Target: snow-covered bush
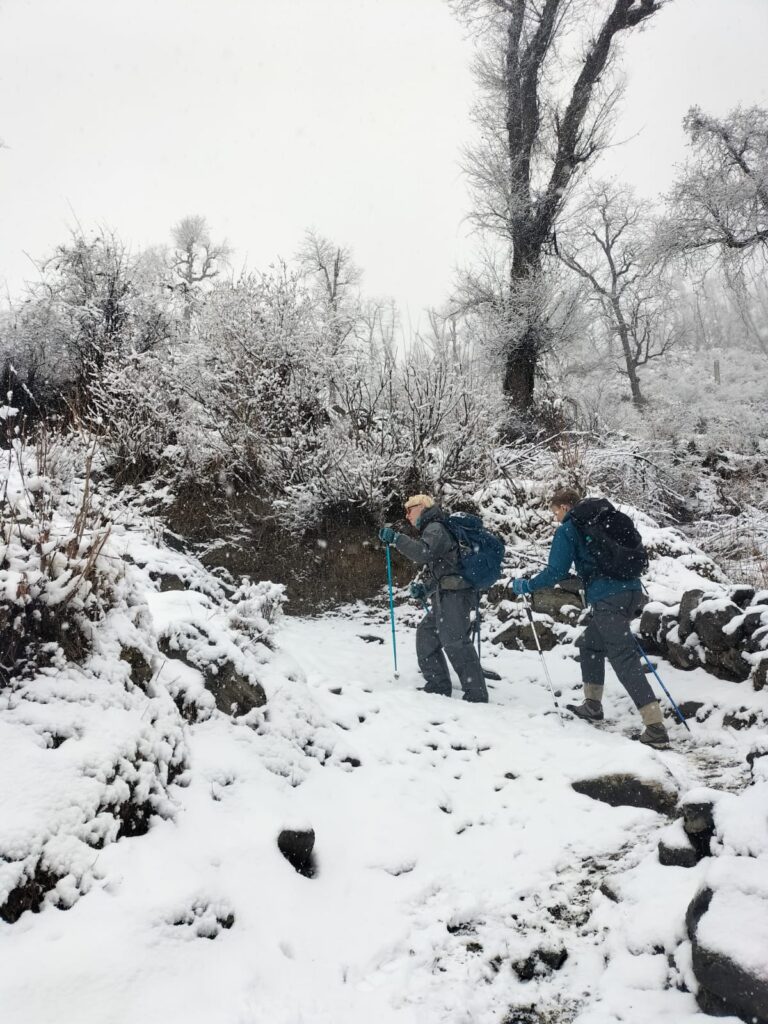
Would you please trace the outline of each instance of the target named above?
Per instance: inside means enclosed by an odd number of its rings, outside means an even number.
[[[166,351],[135,354],[113,361],[92,384],[91,421],[97,425],[111,472],[118,480],[133,482],[158,474],[173,483],[192,483],[215,494],[232,490],[256,496],[288,530],[303,531],[343,508],[354,508],[374,519],[407,490],[443,491],[449,487],[469,494],[486,475],[497,432],[500,398],[472,363],[440,336],[414,346],[399,362],[390,354],[387,321],[361,308],[355,321],[348,310],[340,333],[338,318],[329,317],[327,303],[295,272],[283,265],[268,273],[214,286],[199,314],[195,337]]]
[[[79,660],[88,648],[88,619],[101,613],[109,584],[100,575],[99,556],[111,529],[94,501],[90,479],[94,450],[93,442],[72,440],[67,443],[42,426],[34,443],[13,427],[16,410],[9,405],[0,409],[0,415],[8,424],[0,497],[0,685],[22,677],[43,663],[50,664],[65,658]]]

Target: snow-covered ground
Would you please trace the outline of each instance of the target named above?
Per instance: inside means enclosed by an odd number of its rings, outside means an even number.
[[[0,1003],[3,1024],[458,1024],[701,1022],[708,1018],[696,1006],[684,912],[713,862],[686,868],[660,866],[655,848],[669,818],[654,811],[599,802],[573,790],[573,781],[624,772],[680,795],[701,785],[738,793],[748,781],[747,754],[757,731],[722,729],[722,715],[745,705],[768,715],[768,693],[660,664],[667,684],[678,700],[697,700],[712,712],[688,734],[670,721],[674,749],[654,752],[632,740],[639,719],[613,677],[608,680],[604,726],[559,720],[536,653],[515,653],[484,643],[484,663],[501,675],[486,706],[422,694],[413,651],[417,610],[398,607],[399,677],[394,678],[386,610],[361,606],[317,619],[284,619],[267,644],[231,636],[239,621],[229,600],[181,555],[166,551],[115,529],[106,556],[130,550],[121,609],[96,630],[101,639],[83,668],[55,666],[0,701],[0,882],[8,893],[24,864],[58,877],[37,913],[25,912],[13,923],[0,922]],[[264,687],[268,702],[237,721],[216,711],[197,667],[157,655],[157,638],[194,633],[191,657],[225,656]],[[721,852],[768,860],[768,825],[758,811],[745,834],[742,817],[720,836]],[[277,849],[280,830],[306,828],[315,830],[314,876],[299,875]],[[147,833],[117,837],[115,787],[138,796],[154,815]],[[561,704],[578,695],[579,668],[563,648],[546,655]],[[147,649],[154,674],[145,691],[129,682],[117,642]],[[191,590],[159,591],[158,569],[186,577]],[[197,704],[197,722],[180,718],[180,692]],[[248,600],[236,606],[247,621]]]

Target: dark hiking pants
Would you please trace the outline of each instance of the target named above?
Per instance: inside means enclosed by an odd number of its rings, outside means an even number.
[[[478,654],[472,642],[470,616],[476,604],[475,592],[470,589],[453,591],[442,591],[432,597],[430,610],[417,628],[416,648],[419,667],[426,681],[425,691],[450,696],[451,692],[451,681],[446,661],[447,657],[458,676],[463,690],[465,701],[487,702],[488,696]]]
[[[602,697],[606,658],[636,706],[640,708],[656,700],[642,667],[640,655],[633,635],[630,629],[630,623],[640,612],[645,601],[640,591],[626,591],[611,596],[594,604],[585,630],[578,642],[581,654],[580,660],[585,698],[601,701]]]

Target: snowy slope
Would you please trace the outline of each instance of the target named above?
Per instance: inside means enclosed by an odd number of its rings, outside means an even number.
[[[719,707],[689,737],[673,724],[674,750],[654,753],[629,739],[638,719],[616,683],[607,690],[607,723],[600,729],[556,716],[537,655],[485,647],[484,661],[502,675],[485,707],[422,694],[412,646],[416,611],[399,608],[399,679],[393,677],[386,612],[361,606],[324,618],[284,620],[266,644],[237,635],[232,602],[194,562],[161,548],[146,535],[126,530],[112,537],[112,554],[131,554],[126,586],[131,600],[101,630],[91,661],[81,669],[55,670],[3,698],[0,708],[1,849],[4,869],[14,871],[42,851],[60,880],[37,912],[0,925],[0,1001],[3,1024],[209,1024],[356,1024],[360,1021],[436,1024],[567,1021],[589,1023],[705,1020],[695,1003],[684,912],[710,865],[705,861],[690,869],[659,866],[655,845],[669,819],[653,810],[609,806],[573,791],[570,783],[607,773],[628,773],[677,794],[704,785],[738,792],[748,779],[745,758],[755,731],[722,731],[722,709],[745,700],[745,688],[661,666],[676,697]],[[203,683],[204,651],[225,655],[264,687],[268,702],[237,721],[215,710]],[[144,787],[153,815],[147,834],[119,837],[104,794],[119,784]],[[298,875],[276,847],[279,831],[306,827],[315,831],[315,877]],[[129,684],[119,667],[117,639],[148,649],[154,672],[149,696]],[[194,628],[200,668],[158,656],[158,639]],[[578,683],[578,665],[555,651],[547,659],[564,704]],[[159,592],[159,572],[176,573],[192,590]],[[191,724],[179,715],[180,694],[197,703],[197,720]],[[752,857],[768,858],[768,839],[756,825]],[[749,693],[750,705],[768,715],[768,695]]]

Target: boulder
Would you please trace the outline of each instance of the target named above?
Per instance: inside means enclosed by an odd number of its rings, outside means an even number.
[[[728,588],[727,592],[730,599],[744,611],[753,600],[756,592],[754,587],[744,584],[739,584]]]
[[[673,813],[677,803],[677,791],[657,780],[642,779],[628,773],[616,773],[572,782],[572,788],[577,792],[613,806],[628,806],[649,809],[661,814],[669,815]]]
[[[172,573],[151,573],[151,578],[158,583],[160,592],[184,591],[188,589],[187,585],[183,579],[177,575]]]
[[[207,669],[204,674],[205,686],[213,695],[218,710],[236,716],[242,716],[254,709],[264,706],[267,702],[267,696],[261,684],[257,682],[252,682],[238,672],[231,662],[225,661],[214,670],[214,665]]]
[[[267,696],[260,682],[252,682],[239,673],[231,661],[211,662],[203,667],[191,661],[182,647],[173,644],[170,638],[166,636],[158,640],[158,648],[165,657],[182,661],[198,671],[202,672],[205,686],[213,695],[216,707],[219,711],[239,717],[267,703]],[[190,721],[196,720],[196,709],[185,706],[182,713]]]
[[[703,590],[691,590],[684,593],[680,601],[678,617],[679,617],[679,636],[681,641],[685,641],[695,630],[692,618],[692,613],[700,602],[704,595]]]
[[[522,623],[518,621],[509,626],[493,638],[492,643],[501,645],[507,649],[516,650],[536,650],[537,648],[532,628],[529,622]],[[545,651],[551,651],[560,641],[551,624],[537,620],[535,627],[541,649]]]
[[[281,853],[300,875],[310,878],[314,877],[316,869],[313,857],[313,852],[315,840],[315,834],[313,829],[284,829],[278,834],[277,845]]]
[[[736,711],[731,711],[724,715],[723,722],[723,726],[737,730],[745,729],[753,727],[758,722],[758,716],[756,712],[752,711],[745,707],[741,707]]]
[[[649,653],[663,654],[667,651],[665,642],[666,636],[676,623],[676,619],[671,613],[662,611],[658,608],[644,610],[640,618],[639,631],[643,648]]]
[[[559,588],[544,588],[532,594],[531,601],[533,611],[549,615],[557,621],[567,623],[574,623],[584,606],[578,594]]]
[[[685,719],[696,719],[699,710],[705,706],[703,702],[693,700],[681,702],[678,706],[681,713]]]
[[[743,630],[745,636],[750,636],[763,625],[768,625],[768,605],[762,604],[748,607],[744,612]]]
[[[697,855],[697,860],[710,856],[711,842],[715,832],[713,813],[713,802],[699,799],[695,800],[684,800],[682,802],[682,827]]]
[[[701,859],[684,829],[679,819],[664,830],[658,844],[658,856],[660,864],[667,866],[693,867]]]
[[[745,650],[749,653],[757,653],[768,650],[768,624],[758,628],[748,639],[745,645]]]
[[[768,1024],[768,977],[738,963],[733,958],[700,937],[701,924],[707,915],[713,912],[713,899],[716,895],[711,888],[705,887],[698,893],[689,906],[686,915],[686,926],[692,946],[692,967],[700,987],[696,999],[703,1012],[718,1016],[734,1015],[751,1024]],[[726,915],[724,922],[730,919]]]
[[[694,627],[702,644],[710,651],[723,652],[736,648],[743,636],[743,622],[732,631],[725,633],[724,629],[733,619],[742,616],[742,610],[735,604],[722,599],[709,599],[701,602],[692,614]]]
[[[667,637],[666,646],[666,652],[668,660],[676,667],[685,670],[691,670],[701,666],[701,661],[696,648],[685,643],[676,642],[672,637],[676,634],[674,628]]]
[[[129,665],[130,677],[132,682],[142,690],[146,692],[146,687],[153,676],[153,672],[151,666],[142,652],[137,648],[130,646],[126,646],[121,648],[120,660],[124,661]]]
[[[486,594],[488,605],[495,605],[499,604],[504,600],[510,597],[511,593],[506,584],[498,583],[490,587]]]
[[[750,675],[751,667],[739,649],[714,650],[707,648],[704,667],[715,676],[726,681],[741,682],[747,679]]]

